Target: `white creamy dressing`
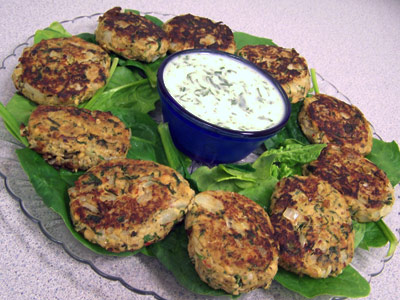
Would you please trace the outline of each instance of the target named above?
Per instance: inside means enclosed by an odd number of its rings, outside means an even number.
[[[256,131],[263,130],[273,127],[283,119],[285,112],[285,106],[282,96],[272,83],[258,72],[240,61],[224,56],[207,53],[191,53],[183,55],[179,55],[168,63],[165,68],[163,77],[166,88],[174,99],[189,112],[205,121],[218,126],[235,130],[246,131]]]

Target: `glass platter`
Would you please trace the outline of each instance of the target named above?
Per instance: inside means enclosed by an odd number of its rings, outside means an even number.
[[[124,257],[103,256],[96,254],[85,247],[72,236],[59,215],[47,207],[35,192],[26,175],[22,169],[16,156],[15,150],[22,147],[7,131],[1,121],[0,130],[0,175],[4,181],[5,188],[12,198],[18,201],[23,212],[32,222],[36,223],[46,237],[61,247],[74,259],[89,266],[99,275],[110,280],[118,281],[125,287],[134,293],[142,295],[150,295],[157,299],[217,299],[214,297],[210,297],[195,295],[179,285],[172,274],[167,270],[154,258],[139,254],[134,256]],[[388,246],[381,248],[374,248],[369,251],[357,249],[352,264],[369,282],[384,271],[385,264],[391,259],[386,256]],[[24,48],[33,43],[33,35],[25,41],[15,47],[12,52],[0,62],[0,86],[3,96],[1,101],[5,104],[14,95],[15,89],[11,80],[11,74]],[[290,291],[274,281],[268,291],[259,289],[241,296],[240,299],[307,299]],[[87,32],[93,33],[97,24],[99,13],[88,16],[80,16],[70,20],[62,21],[63,26],[72,34]],[[350,103],[349,99],[344,95],[332,84],[319,75],[318,80],[320,91]],[[390,215],[384,220],[398,237],[400,229],[394,220],[400,211],[399,202],[399,187],[396,186],[396,202]],[[165,21],[174,15],[150,12],[144,12],[141,14],[149,14]],[[329,296],[321,296],[313,299],[342,299]],[[380,138],[378,134],[374,133],[376,138]]]

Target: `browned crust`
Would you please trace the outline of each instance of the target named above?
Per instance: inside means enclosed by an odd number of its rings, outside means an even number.
[[[374,213],[382,209],[386,206],[390,207],[393,205],[394,191],[386,174],[373,163],[362,155],[352,149],[328,145],[321,153],[318,159],[306,166],[305,173],[311,173],[327,181],[345,196],[351,209],[358,221],[378,221],[383,215],[378,213],[376,217],[372,217]]]
[[[278,246],[273,238],[274,230],[267,214],[263,208],[245,196],[236,193],[224,191],[208,191],[197,195],[198,198],[204,195],[212,197],[212,201],[222,203],[221,210],[212,212],[197,204],[195,198],[194,203],[186,218],[186,228],[189,234],[189,254],[193,260],[201,278],[214,288],[221,288],[230,293],[236,294],[248,291],[257,287],[268,288],[277,270]],[[243,277],[242,286],[238,286],[234,279],[234,275]],[[248,282],[244,278],[247,272],[253,273],[254,278]]]
[[[145,39],[149,37],[153,37],[157,36],[161,39],[166,39],[167,37],[166,33],[159,27],[151,21],[142,16],[141,16],[129,11],[121,12],[121,7],[114,7],[106,12],[101,16],[99,18],[99,22],[102,22],[104,29],[115,31],[119,37],[125,37],[131,40],[132,43],[139,39]],[[127,25],[123,27],[119,26],[119,22],[123,22]]]
[[[304,57],[300,56],[298,52],[294,49],[270,45],[246,45],[238,51],[238,55],[252,62],[273,76],[282,86],[292,103],[293,103],[303,100],[306,96],[310,88],[310,77],[307,63]]]
[[[304,132],[311,142],[318,143],[332,143],[339,146],[348,147],[366,156],[372,149],[372,129],[362,113],[357,107],[353,106],[331,96],[322,94],[318,94],[306,100],[305,103],[299,115],[299,118],[306,118],[305,122],[300,121],[300,125]],[[312,133],[307,133],[308,129]]]
[[[130,11],[126,11],[122,12],[120,7],[114,7],[99,17],[99,23],[96,32],[96,39],[102,47],[129,59],[151,62],[158,58],[165,55],[169,46],[169,40],[167,34],[158,26],[146,18]]]
[[[284,84],[294,80],[296,78],[305,74],[303,73],[308,72],[306,60],[294,49],[285,48],[277,46],[263,45],[247,45],[238,51],[238,55],[242,56],[247,59],[256,64],[271,74],[279,83]],[[288,67],[292,65],[297,67],[296,68]]]
[[[104,85],[109,75],[109,71],[110,59],[106,51],[94,44],[85,41],[77,37],[71,37],[69,38],[56,38],[47,40],[43,40],[31,47],[25,49],[20,58],[19,63],[13,75],[13,80],[16,87],[19,90],[27,97],[40,104],[46,104],[46,100],[40,100],[33,98],[29,92],[27,92],[25,84],[28,84],[37,90],[54,103],[47,104],[75,105],[90,98],[96,90]]]
[[[21,131],[22,135],[27,136],[31,148],[43,156],[44,159],[54,166],[59,167],[64,167],[73,171],[80,170],[85,170],[95,165],[104,159],[105,160],[118,157],[125,157],[130,147],[130,139],[131,135],[130,131],[121,120],[109,112],[93,111],[70,106],[53,106],[39,105],[31,114],[27,127],[22,127]]]
[[[341,273],[343,269],[352,259],[354,252],[354,247],[351,217],[346,202],[341,194],[333,188],[329,184],[314,176],[295,176],[286,178],[278,182],[272,198],[270,218],[275,230],[275,238],[278,242],[280,247],[279,258],[279,264],[284,268],[298,274],[306,274],[312,277],[318,278],[337,275]],[[295,211],[299,214],[293,218],[285,215],[290,210]],[[342,253],[346,253],[347,258],[341,262]]]
[[[137,250],[144,246],[155,242],[165,237],[172,228],[174,224],[182,219],[194,194],[189,185],[178,172],[169,167],[150,161],[127,159],[116,159],[109,161],[105,161],[90,169],[75,182],[75,186],[69,189],[71,217],[77,230],[83,233],[86,238],[93,242],[98,243],[107,250],[116,252]],[[180,211],[174,215],[175,217],[166,221],[159,215],[171,208]]]
[[[221,22],[216,22],[204,17],[195,16],[191,14],[185,14],[173,18],[164,23],[163,28],[166,31],[171,42],[170,52],[174,52],[187,49],[204,49],[202,48],[212,49],[234,53],[236,50],[236,46],[233,34],[229,27]]]
[[[82,206],[76,206],[74,213],[88,226],[94,229],[105,229],[109,227],[116,228],[123,227],[127,223],[121,222],[122,218],[132,225],[139,225],[148,220],[150,216],[160,209],[166,209],[171,195],[170,190],[174,190],[173,186],[168,187],[162,184],[154,185],[153,190],[153,197],[151,201],[147,201],[145,205],[140,205],[132,195],[135,195],[135,184],[126,185],[126,190],[120,189],[116,186],[112,186],[108,189],[106,188],[110,185],[109,178],[110,173],[117,180],[125,181],[134,183],[136,179],[149,173],[149,170],[157,170],[160,174],[164,171],[160,165],[154,162],[147,161],[113,160],[115,161],[104,162],[100,165],[93,167],[85,174],[80,177],[75,183],[75,188],[84,192],[78,195],[81,197],[86,192],[90,193],[93,197],[92,201],[98,205],[99,214],[95,216],[91,214],[88,214],[88,210]],[[101,195],[107,191],[119,197],[119,201],[101,201]],[[89,185],[93,187],[89,190],[85,187]]]

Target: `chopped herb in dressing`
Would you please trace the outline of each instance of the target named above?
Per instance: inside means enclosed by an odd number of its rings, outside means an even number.
[[[256,131],[268,129],[278,124],[285,115],[285,107],[283,99],[278,89],[266,78],[257,71],[238,60],[224,56],[207,53],[191,53],[178,56],[167,65],[164,72],[164,80],[166,88],[178,103],[191,113],[208,122],[218,126],[235,130],[250,131]]]

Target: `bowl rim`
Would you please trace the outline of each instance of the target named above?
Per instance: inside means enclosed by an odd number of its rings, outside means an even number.
[[[288,121],[291,114],[291,103],[286,93],[278,81],[269,73],[250,61],[240,56],[219,50],[209,49],[187,49],[170,54],[161,64],[157,72],[157,87],[159,90],[161,101],[162,103],[165,99],[174,110],[178,112],[180,116],[192,122],[198,126],[215,133],[234,137],[249,138],[258,138],[271,136],[284,127]],[[222,127],[206,121],[195,115],[187,110],[175,100],[173,96],[169,92],[165,85],[163,76],[165,67],[178,56],[188,54],[197,54],[204,54],[202,53],[224,56],[236,60],[254,69],[269,80],[278,91],[281,94],[285,110],[284,116],[278,124],[272,127],[263,130],[253,131],[243,131]]]

